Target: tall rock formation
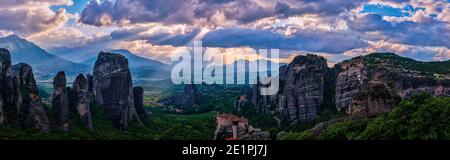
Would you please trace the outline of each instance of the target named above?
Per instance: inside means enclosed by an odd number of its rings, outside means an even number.
[[[277,95],[269,96],[261,96],[259,92],[261,84],[254,85],[252,103],[255,104],[258,113],[271,113],[268,111],[276,111],[285,119],[292,121],[311,121],[318,115],[319,107],[324,103],[324,85],[327,74],[327,61],[322,57],[314,55],[308,55],[306,56],[298,56],[287,66],[281,67],[279,76],[280,82],[280,87]],[[276,108],[275,110],[270,108]]]
[[[26,108],[27,108],[27,115],[25,120],[24,121],[24,127],[28,129],[30,129],[37,130],[41,132],[46,133],[50,132],[50,126],[47,114],[39,97],[35,95],[31,95],[30,100]]]
[[[106,115],[110,118],[114,126],[115,127],[124,130],[128,129],[128,124],[129,120],[133,118],[128,115],[137,115],[134,108],[132,81],[131,74],[128,65],[128,60],[123,56],[119,54],[115,54],[111,53],[101,52],[99,54],[93,70],[93,83],[96,101],[105,111]]]
[[[201,95],[198,91],[195,85],[196,84],[187,84],[185,85],[184,86],[184,91],[181,93],[164,99],[160,101],[163,104],[169,106],[173,106],[177,108],[177,109],[186,110],[197,110],[199,106],[199,103]]]
[[[53,80],[53,85],[54,91],[52,99],[52,107],[56,122],[58,130],[65,131],[66,133],[69,129],[69,100],[68,93],[66,89],[66,80],[65,73],[62,71],[55,76]]]
[[[50,126],[47,114],[40,99],[38,95],[38,90],[35,78],[33,72],[32,67],[27,64],[23,63],[19,63],[12,67],[15,75],[15,83],[20,83],[20,91],[17,91],[16,94],[17,96],[17,92],[22,92],[21,97],[18,97],[16,101],[19,103],[20,101],[24,101],[21,103],[25,104],[24,112],[26,117],[23,123],[25,128],[38,130],[42,132],[46,133],[50,131]]]
[[[79,74],[74,81],[72,91],[74,99],[74,103],[78,112],[79,116],[85,127],[87,129],[91,131],[94,131],[94,127],[92,121],[90,107],[90,94],[87,89],[87,85],[88,85],[87,81],[83,74]]]
[[[0,49],[0,92],[1,90],[0,99],[0,124],[2,124],[6,123],[6,115],[4,107],[5,107],[5,88],[6,88],[5,84],[7,81],[7,77],[9,73],[7,72],[11,72],[11,57],[9,51],[5,49]]]
[[[27,94],[38,95],[38,89],[36,81],[34,77],[33,70],[31,66],[27,64],[23,63],[20,63],[13,66],[14,73],[19,76],[21,89],[23,89]]]
[[[144,107],[144,89],[141,87],[135,87],[133,88],[134,102],[134,106],[139,117],[142,121],[146,121],[148,117],[148,115]]]
[[[363,117],[372,116],[389,111],[394,106],[402,99],[410,97],[415,94],[421,92],[425,92],[437,96],[439,95],[450,96],[450,61],[444,62],[421,62],[399,56],[392,53],[376,53],[365,56],[357,57],[347,61],[340,63],[335,66],[337,70],[335,97],[336,109],[343,110],[349,114],[358,117]]]

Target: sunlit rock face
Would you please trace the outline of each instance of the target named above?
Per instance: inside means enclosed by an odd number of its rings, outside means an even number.
[[[128,67],[128,60],[124,56],[117,54],[103,52],[99,53],[99,54],[93,70],[93,85],[95,96],[97,102],[105,111],[106,115],[110,118],[112,122],[114,127],[124,130],[128,129],[128,121],[133,117],[129,117],[129,115],[136,115],[129,113],[134,111],[133,91],[132,80],[130,71]]]

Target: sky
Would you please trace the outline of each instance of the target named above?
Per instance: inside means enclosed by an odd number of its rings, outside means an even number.
[[[403,56],[425,61],[446,60],[450,59],[450,0],[0,0],[0,37],[16,34],[29,40],[50,51],[56,50],[62,52],[90,48],[127,49],[141,56],[166,62],[170,60],[170,55],[175,54],[181,50],[192,47],[193,41],[202,41],[205,48],[216,48],[239,57],[255,57],[257,49],[280,49],[281,60],[288,62],[294,55],[309,53],[321,55],[328,59],[331,64],[353,57],[375,52],[393,52]]]

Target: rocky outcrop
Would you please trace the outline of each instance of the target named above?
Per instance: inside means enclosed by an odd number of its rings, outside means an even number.
[[[351,110],[352,101],[353,97],[359,92],[362,87],[367,85],[368,81],[368,70],[364,63],[363,59],[355,59],[351,61],[344,62],[335,66],[337,68],[338,72],[336,80],[335,95],[335,106],[338,111],[343,110]]]
[[[69,131],[69,100],[68,93],[66,89],[66,80],[65,73],[62,71],[56,75],[53,80],[53,84],[54,92],[52,98],[52,105],[53,113],[55,117],[56,123],[58,130],[64,131],[65,132]]]
[[[135,87],[133,88],[134,102],[134,107],[141,121],[146,121],[148,117],[148,115],[144,107],[144,89],[141,87]]]
[[[324,81],[327,71],[327,61],[322,57],[311,55],[305,56],[297,56],[287,67],[287,71],[280,73],[280,79],[281,83],[279,95],[278,107],[284,117],[290,120],[307,121],[313,120],[319,114],[319,107],[323,104],[324,100],[323,94],[324,90]]]
[[[311,55],[305,56],[298,56],[287,66],[280,67],[280,73],[279,77],[280,81],[280,87],[277,95],[269,96],[261,96],[259,93],[260,84],[254,85],[253,97],[252,101],[255,105],[258,113],[268,113],[268,111],[274,111],[269,108],[277,107],[276,111],[285,119],[292,121],[311,121],[318,115],[319,107],[324,103],[324,95],[323,97],[325,83],[325,79],[327,75],[327,61],[322,57]]]
[[[230,114],[218,114],[216,118],[216,128],[214,140],[270,140],[270,133],[266,131],[262,131],[261,129],[255,128],[248,123],[248,119],[234,115]]]
[[[16,95],[14,99],[15,103],[14,104],[16,107],[18,114],[22,114],[20,107],[23,103],[25,107],[24,109],[25,119],[23,122],[25,128],[38,130],[45,133],[50,131],[50,126],[47,114],[45,109],[42,104],[41,99],[39,98],[37,85],[34,76],[32,68],[30,65],[24,63],[20,63],[13,66],[12,67],[15,76],[14,77],[15,95]]]
[[[378,115],[378,114],[388,112],[403,99],[393,91],[391,91],[389,87],[382,83],[371,83],[363,87],[361,91],[352,98],[351,110],[347,111],[354,117],[368,117]]]
[[[91,74],[87,74],[86,76],[87,84],[87,91],[89,98],[90,103],[92,103],[95,99],[94,95],[93,80],[93,76]]]
[[[76,107],[76,109],[81,120],[86,129],[91,130],[89,131],[94,131],[94,127],[92,121],[90,106],[90,94],[87,89],[88,84],[86,79],[83,74],[79,74],[76,78],[73,84],[72,91],[73,96],[74,98],[73,100]]]
[[[195,110],[199,107],[199,103],[201,95],[194,84],[186,84],[184,87],[184,91],[180,94],[175,95],[168,98],[166,98],[160,101],[160,103],[161,103],[168,106],[173,106],[179,109],[191,109]]]
[[[50,130],[50,126],[46,111],[45,110],[38,96],[36,96],[32,95],[29,103],[26,108],[27,108],[27,114],[26,118],[24,122],[24,127],[28,129],[38,130],[39,131],[44,133],[48,133]]]
[[[2,124],[6,123],[5,103],[8,103],[6,102],[5,101],[5,95],[10,91],[6,91],[8,80],[8,75],[12,74],[11,73],[11,57],[9,51],[5,49],[0,49],[0,95],[0,124]]]
[[[27,64],[23,63],[20,63],[13,66],[14,73],[20,77],[20,83],[21,89],[25,90],[23,91],[29,94],[38,95],[38,89],[36,81],[34,77],[33,71],[31,66]]]
[[[420,92],[424,92],[436,96],[450,96],[450,79],[444,74],[449,74],[449,71],[437,71],[433,70],[432,65],[436,68],[446,64],[437,64],[440,62],[420,62],[390,53],[376,53],[370,55],[358,57],[340,63],[335,66],[338,71],[336,79],[336,96],[335,94],[336,108],[339,110],[343,110],[349,114],[358,117],[363,117],[372,116],[389,111],[400,101]]]
[[[128,60],[123,56],[119,54],[115,54],[111,53],[101,52],[99,54],[93,70],[93,83],[95,98],[99,106],[100,106],[104,109],[107,116],[111,120],[114,127],[124,130],[128,129],[128,124],[129,120],[133,118],[128,115],[136,115],[135,119],[138,118],[134,108],[132,81],[131,74],[128,65]]]

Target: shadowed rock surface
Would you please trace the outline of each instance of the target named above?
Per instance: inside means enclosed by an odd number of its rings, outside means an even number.
[[[201,95],[194,84],[188,84],[184,85],[184,91],[181,93],[164,99],[159,102],[165,105],[172,106],[176,107],[180,109],[196,109],[199,107],[199,103]]]
[[[336,79],[335,101],[337,110],[343,110],[349,114],[359,117],[372,116],[389,111],[396,104],[402,99],[411,97],[412,95],[423,92],[436,96],[450,96],[450,69],[444,70],[439,70],[435,69],[446,65],[446,62],[420,62],[407,58],[401,57],[391,53],[376,53],[365,56],[357,57],[340,63],[335,66],[338,72]]]
[[[106,115],[110,118],[114,126],[115,127],[124,130],[128,129],[128,123],[131,118],[129,115],[137,115],[134,109],[132,81],[131,75],[130,71],[128,67],[128,60],[124,56],[117,54],[101,52],[99,54],[93,70],[93,77],[94,81],[93,83],[96,101],[105,111]]]
[[[24,122],[24,127],[28,129],[30,129],[37,130],[41,132],[46,133],[50,132],[50,126],[47,114],[38,96],[32,96],[30,101],[26,108],[27,108],[27,114],[26,118]]]
[[[35,78],[34,77],[33,70],[31,66],[27,64],[23,63],[20,63],[13,66],[14,73],[20,77],[20,85],[23,90],[28,93],[38,95],[38,89]]]
[[[148,115],[144,107],[144,89],[141,87],[135,87],[133,88],[134,102],[134,106],[139,117],[142,121],[146,121],[148,117]]]
[[[8,79],[7,77],[9,73],[7,72],[11,72],[11,57],[9,51],[5,49],[1,49],[0,47],[0,93],[1,91],[0,98],[0,124],[2,124],[6,123],[5,103],[8,103],[6,102],[5,101],[5,93],[6,95],[8,91],[6,91],[6,84]]]
[[[66,133],[69,129],[69,101],[68,94],[66,88],[66,80],[65,73],[61,71],[56,76],[53,80],[53,85],[54,91],[52,99],[52,105],[53,113],[55,116],[56,121],[58,130],[65,131]]]
[[[306,56],[298,56],[287,66],[281,67],[279,76],[280,80],[280,87],[277,95],[267,96],[261,96],[260,93],[261,84],[254,85],[252,102],[256,107],[258,113],[263,114],[270,113],[275,110],[270,110],[271,106],[276,106],[276,112],[280,113],[283,118],[290,121],[311,121],[319,114],[319,107],[323,104],[324,100],[323,91],[324,93],[324,84],[327,72],[327,61],[322,57],[314,55],[308,55]]]
[[[38,95],[38,90],[35,78],[34,77],[33,71],[31,66],[27,64],[23,63],[18,64],[13,66],[14,72],[19,76],[22,95],[23,101],[26,106],[25,110],[26,118],[24,121],[24,127],[26,128],[35,129],[40,131],[46,133],[50,131],[50,126],[47,114]]]
[[[92,121],[90,107],[90,95],[88,91],[87,90],[87,81],[83,74],[79,74],[74,81],[72,91],[74,99],[74,102],[80,118],[84,125],[86,129],[91,130],[89,131],[94,131],[94,127]]]

